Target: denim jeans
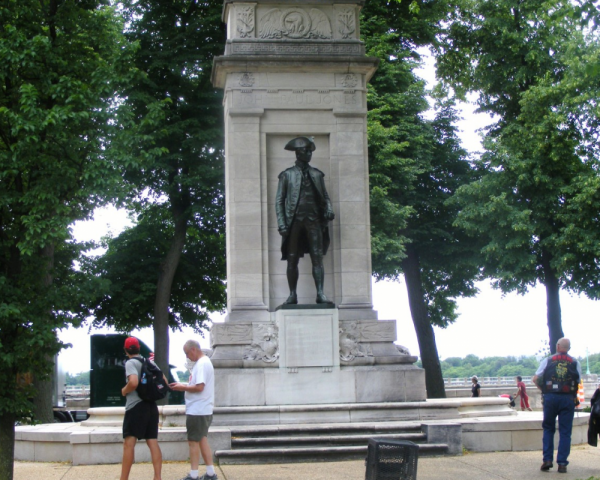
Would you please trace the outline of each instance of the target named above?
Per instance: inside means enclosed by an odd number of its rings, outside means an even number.
[[[543,461],[548,461],[552,462],[553,458],[554,444],[554,436],[556,428],[556,419],[558,415],[559,437],[559,441],[557,457],[557,463],[560,465],[568,465],[568,457],[570,452],[571,440],[571,435],[575,408],[574,397],[570,394],[559,394],[549,393],[544,395],[543,416]]]

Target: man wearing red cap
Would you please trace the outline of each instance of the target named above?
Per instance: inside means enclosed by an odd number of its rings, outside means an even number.
[[[157,441],[159,417],[158,409],[156,403],[144,401],[140,398],[136,390],[142,367],[142,361],[126,361],[125,368],[127,384],[122,389],[122,395],[126,397],[125,414],[123,424],[123,439],[124,437],[122,468],[120,480],[127,480],[134,460],[134,449],[138,439],[145,439],[150,451],[154,472],[153,480],[161,480],[162,458],[162,453]],[[124,347],[128,360],[135,357],[139,357],[140,347],[139,341],[134,337],[128,337],[125,342]]]

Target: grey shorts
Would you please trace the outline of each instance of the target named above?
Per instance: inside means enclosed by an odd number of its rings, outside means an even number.
[[[207,437],[209,428],[212,422],[213,415],[186,415],[186,423],[187,435],[188,441],[200,442],[203,437]]]

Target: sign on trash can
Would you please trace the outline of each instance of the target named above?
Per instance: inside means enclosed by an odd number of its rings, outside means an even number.
[[[366,460],[366,473],[365,480],[416,480],[417,474],[418,453],[419,449],[418,445],[410,441],[394,440],[372,438],[368,440],[368,452]]]

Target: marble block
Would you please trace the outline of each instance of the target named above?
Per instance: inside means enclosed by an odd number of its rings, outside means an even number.
[[[340,365],[339,350],[339,322],[337,309],[285,310],[276,311],[276,322],[279,328],[279,338],[280,358],[279,365],[281,369],[291,367],[295,368],[310,367],[332,367]]]

